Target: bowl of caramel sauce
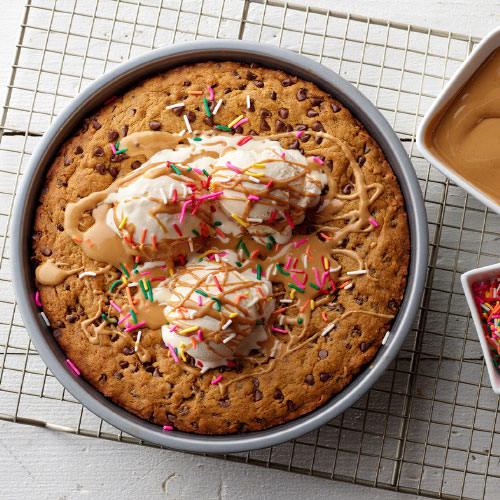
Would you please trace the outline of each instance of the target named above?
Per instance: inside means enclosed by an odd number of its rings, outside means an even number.
[[[424,117],[417,133],[417,145],[425,158],[451,180],[494,211],[500,214],[500,27],[486,36],[476,47],[444,88]]]

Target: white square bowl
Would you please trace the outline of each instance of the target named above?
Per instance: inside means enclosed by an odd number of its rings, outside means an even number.
[[[500,374],[494,365],[489,343],[488,343],[482,322],[480,313],[476,303],[472,289],[473,284],[483,281],[487,281],[500,276],[500,263],[480,268],[474,269],[463,274],[461,277],[462,286],[470,309],[472,318],[475,325],[483,353],[493,391],[497,394],[500,394]]]
[[[461,187],[495,212],[500,214],[500,205],[487,196],[484,192],[472,185],[461,176],[447,166],[428,149],[425,143],[425,138],[427,130],[434,118],[453,98],[459,91],[469,80],[486,59],[500,46],[500,27],[490,32],[476,47],[452,77],[440,93],[424,117],[417,132],[416,141],[418,148],[426,159],[446,176],[456,184]]]

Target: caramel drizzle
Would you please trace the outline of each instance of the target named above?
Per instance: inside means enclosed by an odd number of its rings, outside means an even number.
[[[92,344],[99,344],[99,335],[104,334],[112,334],[113,332],[106,329],[107,322],[100,323],[97,327],[92,324],[102,316],[105,299],[101,294],[98,304],[98,309],[97,313],[93,316],[81,322],[81,328],[88,340]],[[89,326],[91,327],[92,331],[89,331]]]
[[[55,286],[60,284],[69,276],[76,274],[84,269],[84,266],[69,270],[62,269],[58,266],[67,266],[67,264],[60,262],[55,262],[54,259],[48,259],[38,266],[36,270],[36,278],[39,283],[43,285],[50,285]]]
[[[312,262],[319,269],[320,256],[326,255],[338,267],[333,255],[341,254],[355,261],[359,270],[365,270],[364,262],[355,251],[338,248],[343,239],[353,232],[368,233],[376,228],[369,223],[370,215],[370,207],[380,196],[385,188],[379,183],[366,184],[360,167],[347,146],[339,139],[323,132],[308,132],[334,142],[347,158],[354,176],[355,190],[348,195],[338,193],[332,176],[327,173],[329,190],[322,198],[322,210],[317,212],[316,219],[319,223],[318,231],[325,233],[329,238],[325,243],[313,237],[308,242],[306,273]],[[139,176],[143,175],[147,176],[172,175],[166,168],[156,171],[150,171],[159,164],[153,164],[144,166],[117,180],[105,191],[93,193],[75,203],[67,205],[65,220],[66,231],[79,243],[86,254],[95,260],[109,262],[117,267],[116,255],[140,256],[153,260],[161,259],[167,261],[167,266],[173,266],[172,249],[168,252],[159,244],[158,253],[154,255],[147,251],[130,248],[115,232],[112,244],[112,256],[108,250],[107,255],[91,250],[102,249],[103,245],[85,246],[84,241],[91,235],[87,234],[94,228],[94,236],[105,227],[104,211],[111,207],[101,204],[110,193],[117,191],[119,187],[131,182]],[[169,143],[174,148],[180,145],[184,138],[163,132],[144,132],[128,136],[122,143],[122,147],[128,147],[130,156],[144,156],[148,158],[155,153],[167,148]],[[247,242],[250,251],[259,248],[267,266],[268,277],[270,281],[283,284],[285,288],[285,294],[278,294],[282,297],[287,295],[286,285],[292,280],[278,273],[272,273],[275,263],[283,263],[289,257],[301,263],[305,252],[304,248],[295,246],[303,236],[295,234],[288,244],[282,246],[280,252],[269,251],[263,246],[251,241]],[[310,322],[311,310],[307,308],[302,311],[303,317],[302,331],[288,342],[285,350],[281,349],[278,357],[282,358],[295,351],[322,333],[318,332],[306,341],[300,342],[306,333]],[[250,181],[246,172],[250,167],[239,178],[215,183],[215,189],[219,184],[225,189],[230,189],[241,192],[246,195],[253,194],[254,190],[241,183]],[[86,328],[102,314],[102,302],[100,302],[98,315],[81,323],[90,342],[95,343],[106,322],[94,328],[94,334],[89,334]],[[295,306],[300,309],[311,298],[317,296],[317,291],[306,287],[303,294],[297,294],[293,302],[288,307]],[[85,210],[92,210],[96,223],[87,231],[81,231],[78,226]],[[284,181],[273,180],[273,189],[290,188],[289,184],[304,176],[307,172],[303,171],[298,175]],[[269,340],[278,338],[270,333],[270,328],[277,317],[273,315],[266,326],[268,331],[267,360],[260,364],[275,362],[269,356],[271,348]],[[346,214],[334,215],[342,210],[344,202],[359,199],[359,208]],[[197,318],[216,313],[213,302],[207,303],[194,315]],[[181,164],[175,163],[194,184],[199,183],[199,176],[188,175],[184,168],[194,158],[199,158],[201,153],[192,157]],[[277,140],[294,136],[294,133],[282,133],[255,139]],[[197,308],[198,305],[177,294],[177,304]],[[192,286],[180,281],[182,273],[171,278],[171,286],[175,295],[175,282],[180,286]],[[164,210],[169,212],[173,208],[163,206],[162,200],[154,200],[157,204],[152,216]],[[369,314],[390,319],[394,316],[360,311],[348,311],[342,318],[355,313]],[[331,221],[350,219],[349,224],[342,229],[335,227]],[[173,244],[177,253],[188,253],[180,240],[176,240]],[[263,203],[273,202],[280,204],[284,201],[269,194],[266,199],[261,198]],[[234,381],[251,376],[258,372],[251,372],[220,385],[225,388]],[[332,273],[335,282],[354,278],[346,275],[342,276],[338,272]],[[221,341],[221,328],[208,337],[216,343]],[[212,239],[197,241],[196,247],[203,242],[208,248],[214,241],[220,248],[220,243]],[[223,294],[217,297],[226,308],[228,304],[234,307],[235,303],[226,301]],[[227,248],[234,248],[236,238],[228,237]],[[199,372],[183,362],[182,367],[193,374]],[[241,269],[253,266],[255,261],[247,260]],[[329,297],[325,296],[316,300],[317,305],[324,303]],[[308,163],[308,169],[320,168],[319,165]],[[297,324],[297,320],[287,318],[287,324]],[[228,265],[224,272],[226,276],[233,269]],[[244,288],[255,283],[243,282],[240,286]],[[118,299],[118,295],[125,287],[118,288],[114,296]],[[262,197],[265,192],[257,189],[255,194]],[[294,216],[303,215],[294,207]],[[110,244],[109,234],[104,240],[104,244]],[[244,314],[240,314],[242,323],[245,323]],[[239,328],[238,335],[244,334],[236,324],[235,329]],[[223,167],[213,169],[212,175]],[[246,204],[245,215],[250,210]],[[375,279],[365,274],[366,279]],[[267,161],[278,161],[276,158]],[[176,301],[172,301],[171,305],[175,305]],[[240,307],[237,312],[242,313]]]

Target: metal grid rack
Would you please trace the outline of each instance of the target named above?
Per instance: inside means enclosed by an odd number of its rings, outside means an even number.
[[[373,389],[342,415],[308,436],[270,449],[226,456],[225,459],[440,498],[498,498],[500,479],[500,424],[497,420],[499,398],[491,391],[480,348],[459,282],[459,274],[475,266],[498,262],[499,218],[446,179],[423,159],[413,143],[418,122],[440,89],[477,42],[470,37],[269,0],[27,0],[0,130],[0,419],[84,435],[147,445],[101,421],[75,401],[48,371],[30,342],[12,296],[9,266],[9,238],[12,202],[24,167],[42,133],[61,108],[91,80],[126,59],[163,44],[214,37],[251,39],[278,45],[306,54],[339,72],[372,99],[393,126],[411,157],[425,198],[430,234],[430,260],[424,297],[417,319],[399,356]]]

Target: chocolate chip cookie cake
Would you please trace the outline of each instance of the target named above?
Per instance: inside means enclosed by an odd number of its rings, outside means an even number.
[[[377,352],[397,312],[405,290],[410,243],[404,201],[397,181],[379,146],[350,112],[339,102],[313,84],[276,70],[235,62],[207,62],[173,69],[143,81],[122,95],[111,98],[63,144],[48,171],[35,218],[33,233],[33,256],[39,304],[71,367],[116,404],[168,431],[175,429],[202,434],[223,434],[264,429],[308,413],[342,390]]]

